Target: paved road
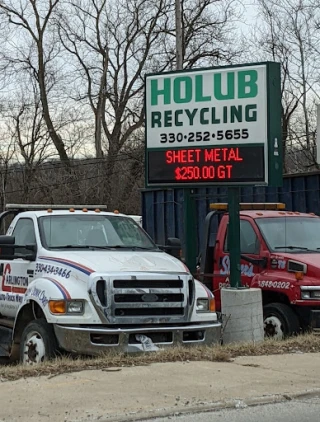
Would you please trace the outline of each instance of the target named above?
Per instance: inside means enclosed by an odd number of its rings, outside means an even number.
[[[267,405],[212,412],[197,414],[182,416],[184,415],[166,418],[154,419],[146,422],[203,422],[319,422],[320,418],[320,397],[306,400],[297,400],[271,405]]]

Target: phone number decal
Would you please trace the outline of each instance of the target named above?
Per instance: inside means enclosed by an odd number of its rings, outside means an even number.
[[[160,143],[164,144],[165,143],[169,143],[169,144],[182,142],[184,139],[191,143],[196,142],[205,142],[209,141],[213,139],[222,140],[233,140],[246,139],[249,137],[249,133],[248,129],[237,129],[233,130],[219,130],[215,133],[205,132],[192,132],[185,134],[181,133],[160,133]]]
[[[37,263],[36,266],[35,272],[38,273],[43,273],[56,275],[60,276],[64,278],[69,278],[71,273],[71,270],[64,269],[60,267],[44,264]]]
[[[259,281],[258,283],[259,287],[264,288],[262,287],[281,289],[289,289],[291,283],[289,282],[271,281]]]

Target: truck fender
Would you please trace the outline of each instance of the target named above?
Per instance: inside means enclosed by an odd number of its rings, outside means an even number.
[[[60,283],[57,285],[44,278],[39,278],[30,283],[21,303],[14,321],[13,336],[13,342],[11,355],[14,360],[18,359],[19,353],[20,338],[24,329],[27,324],[34,320],[44,318],[49,324],[52,317],[49,310],[48,305],[50,299],[65,299]]]
[[[191,321],[194,322],[209,322],[207,321],[216,322],[217,320],[217,316],[216,312],[211,312],[197,313],[196,308],[196,302],[198,298],[204,298],[204,299],[208,298],[209,300],[214,298],[214,294],[202,283],[196,279],[194,280],[195,284],[195,295],[194,303],[191,316]]]
[[[214,294],[201,282],[195,279],[196,297],[197,298],[213,298],[214,296]]]

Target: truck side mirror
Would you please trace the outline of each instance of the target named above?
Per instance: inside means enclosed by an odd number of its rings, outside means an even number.
[[[15,250],[14,246],[15,242],[15,237],[13,236],[4,235],[0,235],[0,258],[3,259],[13,259],[14,257]]]
[[[35,244],[27,244],[25,247],[26,250],[30,251],[30,253],[28,253],[25,255],[25,259],[32,261],[35,261],[37,256],[37,245]]]
[[[166,244],[167,242],[166,248],[166,252],[171,255],[179,259],[181,258],[181,252],[182,246],[181,248],[181,243],[180,239],[176,238],[168,238]]]

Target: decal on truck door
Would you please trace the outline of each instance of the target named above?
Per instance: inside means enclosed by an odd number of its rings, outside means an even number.
[[[220,270],[220,274],[223,275],[230,275],[230,259],[229,255],[225,255],[222,259],[221,263],[222,267]],[[252,277],[255,275],[254,270],[254,268],[252,264],[241,264],[241,275],[247,276],[248,277]]]
[[[6,292],[15,293],[19,293],[23,294],[26,292],[28,285],[28,278],[27,276],[15,275],[11,275],[11,266],[8,262],[5,266],[5,267],[2,279],[2,291]]]

